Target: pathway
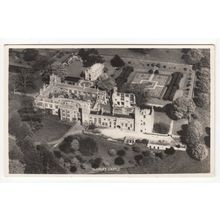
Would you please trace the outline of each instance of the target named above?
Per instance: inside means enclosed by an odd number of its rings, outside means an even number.
[[[50,145],[55,145],[51,148],[55,148],[58,144],[64,140],[64,138],[70,135],[81,134],[84,129],[84,127],[79,124],[81,123],[77,122],[74,126],[69,129],[63,136],[58,139],[48,142],[46,142]],[[15,141],[16,141],[16,137],[10,134],[8,134],[8,137]],[[37,145],[41,144],[41,141],[37,141],[36,140],[35,145]]]

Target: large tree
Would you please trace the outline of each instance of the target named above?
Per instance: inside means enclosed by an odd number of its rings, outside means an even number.
[[[175,99],[172,104],[173,110],[171,114],[173,114],[171,115],[177,119],[188,118],[190,118],[191,114],[194,112],[196,107],[195,104],[192,99],[184,97],[180,97],[176,99]]]
[[[189,152],[190,156],[195,159],[201,161],[207,158],[208,154],[208,150],[205,145],[201,144],[194,146],[190,148],[188,152]]]
[[[185,127],[187,128],[183,130],[182,137],[183,142],[190,148],[194,146],[196,146],[200,143],[200,139],[203,133],[203,129],[201,123],[197,120],[193,120]]]

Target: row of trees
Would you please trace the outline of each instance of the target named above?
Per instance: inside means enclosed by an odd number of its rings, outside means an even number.
[[[194,89],[194,93],[195,97],[194,100],[197,106],[200,107],[205,108],[203,109],[208,109],[210,105],[210,74],[208,69],[202,69],[201,71],[197,71],[197,77],[196,86]]]

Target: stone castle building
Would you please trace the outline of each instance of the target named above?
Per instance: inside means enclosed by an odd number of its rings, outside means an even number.
[[[111,97],[104,91],[94,88],[86,87],[84,81],[78,82],[74,84],[63,83],[57,75],[51,75],[49,85],[42,88],[39,95],[35,99],[35,106],[49,112],[54,115],[58,115],[61,120],[73,121],[78,120],[84,125],[94,124],[95,126],[100,127],[119,128],[123,130],[127,130],[144,133],[151,133],[153,129],[154,119],[154,112],[153,108],[147,109],[141,109],[136,106],[135,95],[131,93],[118,93],[116,88],[114,90]]]

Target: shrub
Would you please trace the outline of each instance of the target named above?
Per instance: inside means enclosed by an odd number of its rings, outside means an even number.
[[[110,156],[115,156],[117,153],[118,152],[114,149],[110,149],[109,148],[108,153]]]
[[[155,133],[166,134],[169,132],[169,126],[166,124],[161,122],[159,123],[155,123],[153,129],[153,130]]]
[[[146,146],[149,142],[149,140],[148,139],[142,139],[141,143],[145,144]]]
[[[123,165],[125,162],[123,158],[121,157],[117,157],[117,159],[116,157],[114,161],[115,165]]]
[[[166,153],[164,154],[171,155],[175,154],[175,149],[172,147],[168,148],[166,148],[164,152]]]
[[[126,152],[123,150],[118,150],[117,153],[117,155],[121,157],[125,156]]]
[[[101,159],[103,158],[97,158],[93,160],[92,159],[91,166],[91,167],[95,169],[99,168],[103,160]]]

